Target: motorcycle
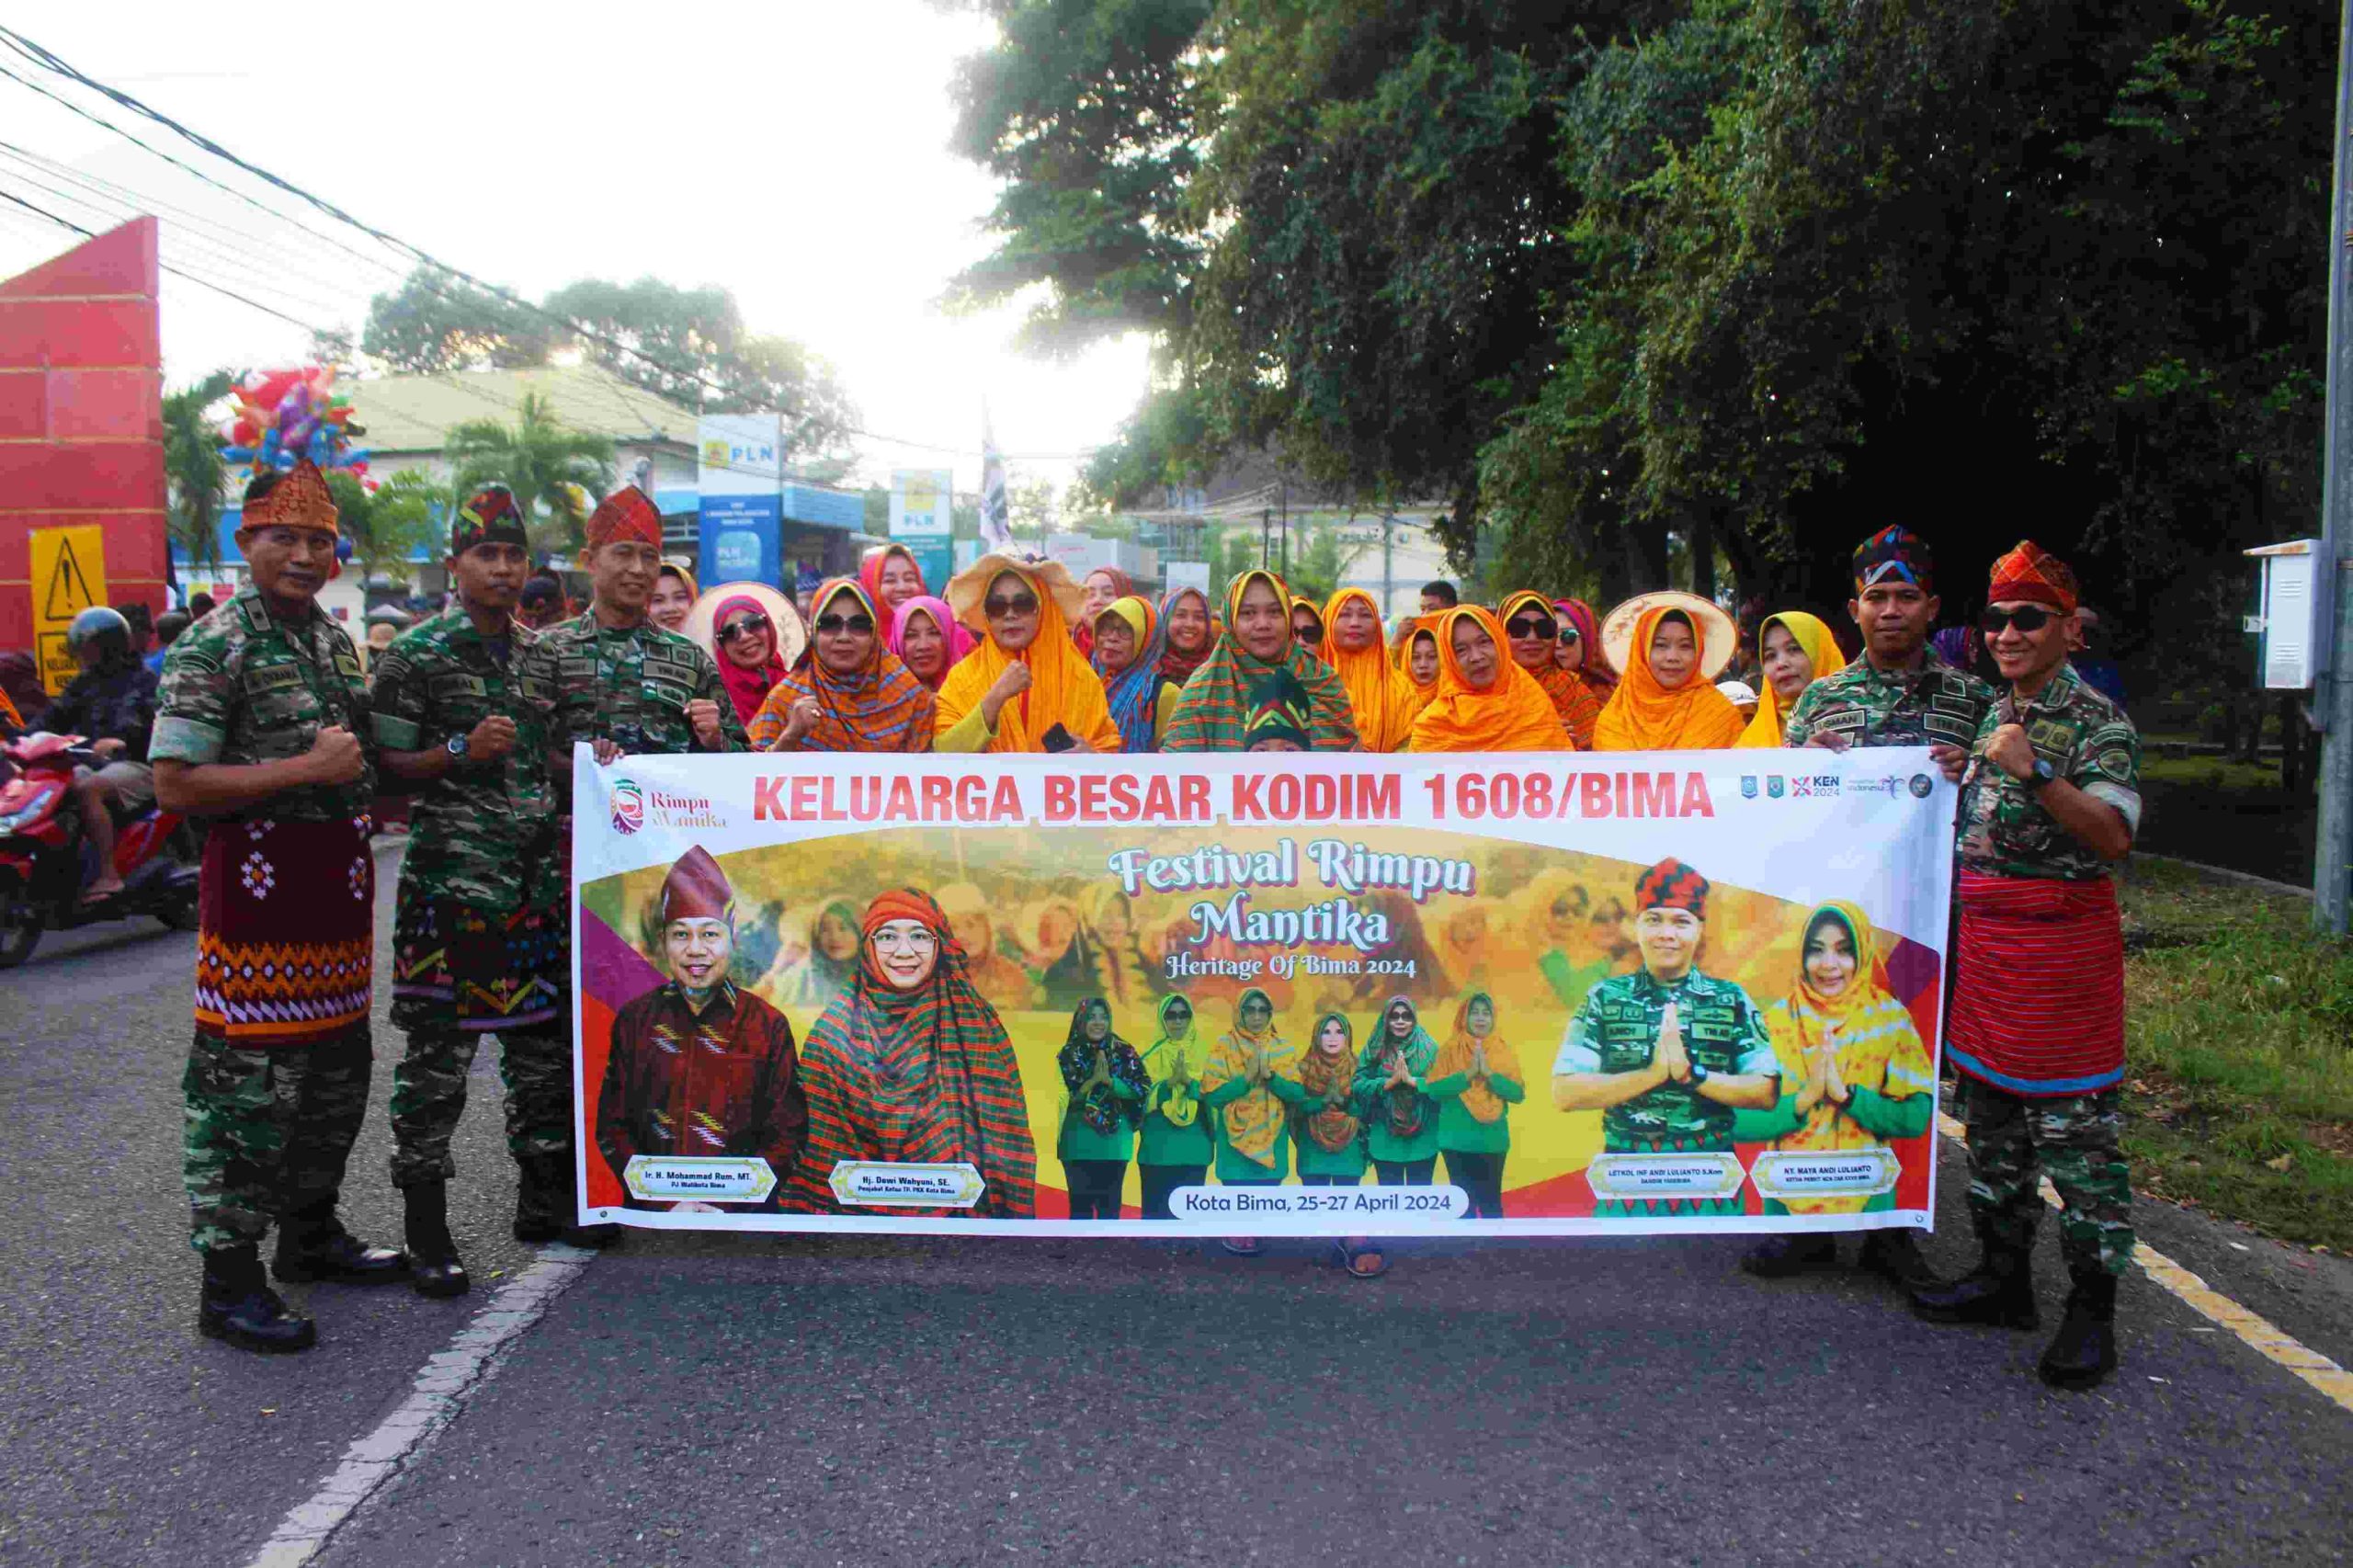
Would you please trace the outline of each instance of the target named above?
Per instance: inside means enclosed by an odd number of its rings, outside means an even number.
[[[118,827],[113,860],[122,891],[86,904],[80,895],[96,872],[96,853],[84,832],[72,786],[75,766],[101,767],[104,761],[84,744],[85,737],[36,731],[0,749],[0,755],[19,770],[0,788],[0,970],[19,966],[30,957],[43,932],[150,915],[176,930],[193,930],[198,924],[199,871],[181,815],[153,808]]]

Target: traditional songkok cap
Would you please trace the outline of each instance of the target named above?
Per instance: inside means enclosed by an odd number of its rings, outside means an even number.
[[[511,489],[503,483],[489,483],[476,490],[457,511],[451,528],[450,555],[460,556],[475,546],[489,543],[503,543],[529,549],[523,516]]]
[[[1698,870],[1671,857],[1657,863],[1643,873],[1635,886],[1636,914],[1654,908],[1683,909],[1704,920],[1705,903],[1711,884]]]
[[[323,474],[315,464],[304,457],[262,495],[244,502],[239,529],[240,533],[272,527],[296,528],[339,536],[339,513]]]
[[[620,485],[598,505],[586,524],[585,534],[586,548],[592,552],[612,542],[641,542],[659,551],[663,541],[661,514],[650,496],[633,484]]]
[[[1246,704],[1244,736],[1245,749],[1270,740],[1287,741],[1302,750],[1310,749],[1310,698],[1302,683],[1286,667],[1256,682],[1250,689]]]
[[[688,919],[728,919],[734,900],[732,886],[715,859],[701,846],[693,846],[675,863],[660,890],[659,913],[661,924]]]
[[[2034,602],[2047,605],[2064,614],[2078,608],[2078,590],[2075,575],[2065,563],[2029,540],[2021,540],[2011,551],[1998,559],[1992,569],[1987,603]]]
[[[1868,539],[1853,554],[1853,574],[1856,591],[1890,581],[1912,584],[1927,594],[1934,594],[1934,557],[1927,542],[1901,526],[1891,526]]]

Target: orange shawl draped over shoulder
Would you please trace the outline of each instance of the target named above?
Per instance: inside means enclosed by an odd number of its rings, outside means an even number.
[[[1669,605],[1644,611],[1637,623],[1622,677],[1597,722],[1593,750],[1603,751],[1727,749],[1737,741],[1747,722],[1734,706],[1704,677],[1696,663],[1685,686],[1671,689],[1661,685],[1650,665],[1650,652],[1659,623],[1666,615],[1681,613]]]
[[[1359,740],[1367,752],[1390,753],[1403,750],[1411,737],[1413,721],[1422,703],[1409,676],[1392,666],[1380,639],[1378,608],[1370,595],[1361,588],[1347,587],[1334,594],[1321,612],[1324,634],[1321,655],[1345,684],[1353,708]],[[1350,650],[1340,646],[1337,627],[1339,609],[1351,599],[1361,602],[1374,617],[1375,636],[1365,647]]]
[[[1119,753],[1123,747],[1099,678],[1072,641],[1068,622],[1051,593],[1032,574],[1010,565],[997,574],[1017,576],[1039,601],[1040,626],[1030,644],[1017,653],[1008,652],[985,632],[972,652],[951,668],[938,694],[936,730],[941,733],[954,727],[978,705],[1007,667],[1017,662],[1029,665],[1031,684],[1028,690],[1001,708],[995,737],[987,749],[994,753],[1043,753],[1043,738],[1057,723],[1100,753]]]
[[[1541,686],[1579,749],[1590,749],[1602,702],[1576,671],[1562,669],[1549,658],[1542,666],[1527,672]],[[1518,611],[1532,609],[1551,624],[1556,618],[1552,602],[1540,594],[1526,589],[1506,597],[1495,617],[1506,628]]]
[[[1434,631],[1441,666],[1437,693],[1414,722],[1411,747],[1415,752],[1561,751],[1575,749],[1551,698],[1530,674],[1512,661],[1504,630],[1490,612],[1474,606],[1461,606],[1442,613]],[[1495,641],[1498,673],[1490,686],[1477,688],[1466,682],[1453,649],[1453,631],[1466,617],[1481,627]]]

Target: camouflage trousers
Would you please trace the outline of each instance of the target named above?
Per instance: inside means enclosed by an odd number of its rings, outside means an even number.
[[[394,1071],[391,1114],[394,1142],[390,1173],[396,1187],[452,1179],[457,1169],[449,1146],[467,1104],[468,1079],[483,1032],[446,1028],[409,1031],[405,1053]],[[558,1025],[544,1026],[499,1033],[506,1138],[509,1151],[518,1163],[537,1155],[570,1155],[574,1144],[572,1052],[568,1034]]]
[[[306,1047],[272,1050],[241,1049],[207,1031],[197,1030],[185,1073],[184,1180],[191,1208],[192,1246],[203,1253],[262,1242],[273,1220],[289,1211],[337,1199],[351,1147],[364,1122],[372,1069],[370,1028],[364,1020],[332,1039]]]
[[[1961,1080],[1971,1172],[1971,1212],[1990,1236],[2023,1249],[2030,1246],[2043,1209],[2038,1178],[2048,1176],[2061,1199],[2062,1249],[2071,1273],[2123,1273],[2133,1251],[2130,1172],[2120,1148],[2122,1113],[2119,1090],[2069,1096],[2020,1096],[1962,1075]]]

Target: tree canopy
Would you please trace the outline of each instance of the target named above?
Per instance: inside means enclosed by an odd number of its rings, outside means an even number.
[[[2121,631],[2208,655],[2244,597],[2239,548],[2310,530],[2317,511],[2335,15],[2322,7],[2131,0],[2019,6],[2004,0],[993,0],[1001,40],[963,74],[961,145],[1009,182],[993,217],[999,248],[961,279],[976,298],[1046,281],[1040,346],[1142,325],[1159,335],[1163,384],[1088,475],[1095,491],[1129,497],[1269,445],[1308,480],[1371,500],[1436,496],[1457,567],[1610,597],[1665,580],[1673,559],[1708,588],[1721,557],[1740,597],[1821,606],[1846,597],[1846,555],[1863,535],[1900,520],[1933,540],[1959,610],[1992,558],[2025,532],[2072,560]]]
[[[681,404],[713,413],[781,412],[789,417],[788,440],[797,458],[819,460],[844,450],[858,416],[832,365],[792,339],[750,333],[732,292],[717,286],[685,290],[651,277],[625,284],[589,278],[555,290],[535,309],[422,266],[392,292],[374,296],[361,341],[363,352],[396,370],[418,373],[541,365],[558,352],[575,352],[629,382]]]

